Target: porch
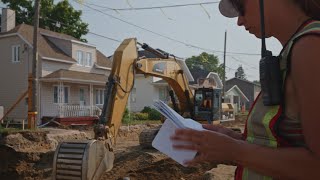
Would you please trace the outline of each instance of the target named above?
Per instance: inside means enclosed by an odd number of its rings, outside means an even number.
[[[105,81],[108,77],[101,74],[93,74],[81,72],[76,72],[65,70],[59,70],[64,72],[62,73],[52,73],[41,79],[41,96],[40,101],[41,117],[56,117],[56,121],[63,123],[64,125],[77,124],[92,124],[93,121],[96,120],[101,113],[104,99],[104,91]]]

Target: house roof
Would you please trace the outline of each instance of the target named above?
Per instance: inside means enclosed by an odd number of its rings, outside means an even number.
[[[229,89],[226,93],[227,94],[234,90],[238,91],[245,99],[245,100],[249,102],[249,100],[237,85],[234,85],[233,87]]]
[[[217,85],[217,88],[221,88],[222,89],[223,88],[223,84],[218,74],[214,72],[210,72],[207,76],[207,78],[211,78],[214,79]]]
[[[76,63],[77,61],[65,53],[57,46],[49,40],[48,36],[49,36],[70,41],[79,41],[79,40],[69,35],[63,34],[40,28],[39,29],[40,34],[38,39],[39,43],[38,50],[39,48],[39,54],[42,58],[44,57],[62,60],[68,61],[71,63]],[[6,35],[16,33],[20,34],[31,46],[33,43],[33,26],[32,26],[25,24],[20,24],[13,29],[7,32],[1,33],[0,32],[0,36],[2,35]],[[97,63],[99,66],[106,67],[111,67],[112,62],[104,55],[99,51],[97,49]]]
[[[238,80],[251,84],[255,85],[260,87],[261,85],[247,80],[235,77],[232,78],[225,81],[227,82],[235,79]]]
[[[107,80],[107,76],[100,74],[89,73],[83,72],[74,71],[68,70],[60,69],[42,78],[41,77],[41,81],[54,81],[59,80],[63,81],[82,82],[101,83],[105,83]]]
[[[97,58],[97,65],[99,66],[106,67],[110,67],[111,69],[112,65],[112,61],[108,58],[102,53],[98,50],[96,50]]]

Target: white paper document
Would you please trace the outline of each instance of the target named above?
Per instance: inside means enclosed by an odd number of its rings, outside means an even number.
[[[189,160],[191,160],[196,156],[197,152],[193,151],[177,150],[172,147],[173,143],[171,139],[169,138],[174,134],[176,129],[187,128],[198,130],[205,130],[200,123],[197,122],[191,119],[185,119],[180,115],[168,106],[168,105],[161,101],[158,101],[154,103],[155,108],[163,115],[167,118],[167,119],[162,126],[159,131],[152,143],[152,146],[161,152],[165,154],[182,165],[185,166],[184,161]]]

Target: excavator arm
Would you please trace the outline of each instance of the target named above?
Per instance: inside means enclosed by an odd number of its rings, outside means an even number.
[[[53,179],[72,179],[76,178],[84,180],[88,180],[99,179],[105,171],[111,170],[113,166],[114,156],[114,147],[119,128],[120,128],[122,119],[128,100],[129,96],[134,84],[136,74],[140,74],[162,78],[172,87],[178,98],[181,112],[192,116],[193,102],[193,95],[189,87],[189,85],[183,70],[175,58],[170,58],[170,56],[153,49],[145,44],[141,47],[161,57],[149,59],[145,58],[138,59],[137,44],[136,39],[125,39],[116,50],[113,57],[113,62],[112,69],[106,84],[105,97],[102,112],[100,116],[99,123],[94,129],[95,133],[95,140],[83,142],[64,142],[59,144],[55,154],[53,168]]]
[[[123,42],[114,53],[112,70],[106,85],[105,101],[102,113],[100,119],[100,129],[96,130],[97,137],[104,135],[106,139],[111,138],[112,143],[116,143],[116,136],[121,125],[121,121],[126,107],[129,95],[134,85],[134,79],[136,74],[142,74],[146,76],[155,76],[164,79],[174,91],[178,98],[181,112],[192,114],[193,105],[191,99],[193,99],[193,94],[189,88],[189,84],[183,70],[175,58],[166,57],[158,58],[146,58],[138,59],[137,44],[136,39],[125,39]],[[162,53],[149,47],[144,48],[155,53]],[[107,131],[104,133],[100,132]]]

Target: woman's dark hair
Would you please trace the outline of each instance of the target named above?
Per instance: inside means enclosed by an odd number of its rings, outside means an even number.
[[[314,19],[320,20],[320,0],[294,0],[295,4],[296,2],[300,7],[306,14],[307,15]]]

